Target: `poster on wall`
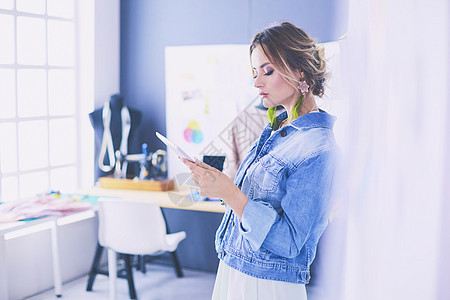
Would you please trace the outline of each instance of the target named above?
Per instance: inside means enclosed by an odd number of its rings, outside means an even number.
[[[248,45],[207,45],[203,46],[183,46],[165,47],[166,96],[166,121],[167,137],[182,148],[192,156],[202,160],[203,155],[220,155],[227,156],[230,147],[219,136],[229,125],[241,110],[252,102],[258,95],[258,91],[254,88],[250,64]],[[177,159],[176,154],[168,152],[168,175],[170,179],[189,170]]]

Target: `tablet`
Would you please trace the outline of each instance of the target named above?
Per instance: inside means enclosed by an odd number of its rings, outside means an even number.
[[[194,162],[194,159],[192,158],[184,151],[178,146],[169,140],[158,132],[156,132],[156,136],[165,144],[176,153],[179,157],[184,158],[192,162]]]

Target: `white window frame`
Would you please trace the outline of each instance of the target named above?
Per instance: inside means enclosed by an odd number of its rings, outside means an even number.
[[[1,118],[0,123],[14,123],[16,127],[17,147],[19,151],[19,134],[18,127],[21,122],[33,120],[45,120],[48,125],[50,120],[59,119],[74,119],[76,126],[76,159],[74,163],[63,165],[51,166],[51,161],[49,156],[47,166],[40,169],[20,170],[19,163],[19,155],[17,155],[17,170],[13,172],[2,173],[0,169],[0,180],[10,177],[16,177],[18,182],[17,191],[18,198],[24,197],[20,190],[20,176],[41,171],[46,172],[49,184],[48,189],[53,188],[50,176],[51,170],[73,166],[76,170],[76,178],[75,189],[84,186],[88,186],[93,184],[94,165],[93,160],[94,155],[93,134],[89,121],[88,114],[93,110],[94,104],[93,80],[94,66],[94,2],[87,0],[74,0],[75,9],[73,18],[65,18],[49,16],[45,13],[41,14],[27,13],[16,10],[16,1],[14,1],[14,9],[10,10],[0,9],[0,13],[14,16],[15,60],[13,64],[0,64],[0,68],[6,68],[15,70],[16,100],[16,115],[12,118]],[[21,16],[37,18],[46,20],[46,29],[48,20],[59,20],[73,22],[75,33],[75,64],[70,67],[49,66],[47,62],[41,66],[17,64],[17,18]],[[73,70],[75,74],[75,114],[59,116],[50,116],[48,109],[46,115],[41,117],[18,117],[18,92],[17,71],[21,69],[43,69],[47,71],[47,79],[49,70],[60,69],[66,69]],[[3,199],[2,184],[0,184],[0,201],[8,201],[16,199]],[[50,150],[50,135],[47,142]],[[46,47],[46,53],[48,61],[48,47]],[[47,107],[49,102],[47,92]],[[70,193],[74,191],[61,191]]]

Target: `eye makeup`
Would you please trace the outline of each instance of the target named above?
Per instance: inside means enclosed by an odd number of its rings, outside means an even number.
[[[265,71],[267,70],[264,70],[264,74],[265,76],[269,76],[275,71],[272,69],[268,69],[270,70]]]
[[[270,67],[266,67],[265,64],[263,68],[262,68],[264,73],[263,74],[263,75],[268,76],[272,75],[274,71],[274,69]],[[258,77],[258,72],[254,67],[252,70],[254,80],[255,79]]]

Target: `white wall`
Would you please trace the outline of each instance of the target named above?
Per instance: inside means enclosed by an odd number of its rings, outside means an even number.
[[[111,95],[120,91],[120,0],[95,0],[95,54],[94,93],[95,107],[102,106],[105,100],[109,99]]]
[[[90,124],[89,115],[95,108],[101,107],[106,100],[112,95],[120,91],[120,0],[98,0],[94,1],[88,0],[79,0],[79,8],[80,25],[78,39],[79,37],[79,80],[80,84],[79,88],[80,106],[79,108],[81,112],[80,131],[82,143],[78,145],[79,176],[79,186],[85,188],[94,185],[94,132]]]

